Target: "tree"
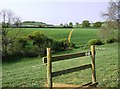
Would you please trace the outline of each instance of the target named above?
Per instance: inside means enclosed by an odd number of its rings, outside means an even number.
[[[106,17],[107,21],[108,20],[114,21],[120,19],[118,17],[119,13],[118,12],[119,10],[118,9],[120,1],[118,2],[112,1],[112,0],[109,2],[108,11],[105,13],[103,13],[103,16]]]
[[[32,41],[33,48],[34,46],[36,50],[34,51],[37,52],[37,55],[42,56],[45,54],[47,46],[48,47],[52,47],[53,41],[53,39],[49,38],[42,33],[38,31],[37,31],[32,34],[28,35],[28,37],[27,38]]]
[[[76,21],[76,25],[79,25],[78,21],[77,23]]]
[[[69,27],[73,27],[73,23],[71,21],[69,24]]]
[[[79,23],[77,22],[76,21],[75,27],[79,27]]]
[[[63,27],[63,24],[61,22],[60,27]]]
[[[90,26],[90,24],[88,20],[84,20],[82,23],[82,27],[85,28],[91,27]]]
[[[68,26],[68,24],[66,22],[63,27],[67,28]]]
[[[20,23],[20,19],[17,18],[17,16],[16,18],[14,14],[11,10],[5,9],[4,9],[0,11],[0,18],[2,21],[1,20],[2,24],[2,55],[5,56],[8,54],[8,49],[11,44],[12,46],[12,44],[19,33],[21,31],[19,31],[12,37],[8,37],[9,30],[10,32],[12,30],[11,26],[12,28],[13,24],[17,23],[17,27],[18,25],[19,21]]]
[[[21,22],[20,17],[16,17],[12,20],[14,20],[14,23],[15,27],[19,27],[21,24]]]
[[[110,36],[113,35],[113,31],[114,29],[118,29],[118,28],[120,25],[120,1],[116,2],[114,1],[110,1],[109,4],[108,9],[106,13],[102,13],[104,14],[101,16],[105,17],[106,21],[104,27],[103,25],[101,31],[100,29],[101,33],[101,35],[100,33],[101,37],[104,37],[105,38]]]
[[[93,28],[96,28],[101,27],[102,23],[103,22],[96,22],[94,23],[93,24]]]

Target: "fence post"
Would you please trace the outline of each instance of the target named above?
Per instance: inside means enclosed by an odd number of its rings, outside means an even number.
[[[91,63],[92,67],[92,83],[95,83],[96,81],[96,77],[95,64],[95,45],[92,45],[91,48],[91,55],[92,59]]]
[[[48,87],[47,85],[48,89],[52,89],[52,68],[51,55],[51,48],[47,48],[47,81]]]

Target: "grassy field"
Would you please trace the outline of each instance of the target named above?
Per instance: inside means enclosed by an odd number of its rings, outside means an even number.
[[[3,69],[3,82],[2,80],[3,87],[43,87],[46,81],[46,67],[42,62],[42,58],[19,58],[15,61],[14,61],[7,63],[3,63],[2,67]],[[98,48],[104,48],[104,50],[96,50],[96,63],[97,81],[99,82],[98,87],[105,87],[103,86],[110,87],[117,87],[118,83],[118,43],[115,43],[111,44],[107,44],[95,47]],[[54,78],[53,77],[53,82],[59,83],[74,84],[78,85],[84,83],[89,82],[91,79],[91,72],[88,68],[88,70],[80,71],[64,75]],[[53,64],[53,71],[60,70],[58,69],[63,69],[67,68],[84,64],[90,63],[91,59],[90,57],[82,57],[84,58],[73,60],[75,59],[71,60],[66,61],[66,60],[54,63]],[[68,50],[63,53],[58,53],[54,55],[63,54],[71,53],[80,52],[88,49],[80,48],[76,48],[78,49]]]
[[[29,34],[31,34],[36,31],[39,31],[43,33],[47,36],[54,39],[58,40],[66,38],[68,38],[68,36],[70,32],[72,29],[73,28],[21,28],[23,29],[19,29],[21,30],[19,35],[17,36],[21,37],[25,37]],[[72,34],[71,41],[75,43],[77,45],[82,45],[87,43],[88,41],[89,40],[94,38],[98,38],[97,32],[98,34],[99,29],[88,29],[74,28],[75,29]],[[12,29],[14,30],[10,31],[8,36],[12,36],[10,37],[15,36],[13,35],[19,31],[18,28],[16,29]]]
[[[42,58],[17,58],[16,61],[14,61],[4,62],[2,66],[3,70],[2,69],[3,79],[2,81],[3,87],[44,87],[44,85],[46,81],[46,67],[42,62]],[[104,48],[104,50],[96,50],[97,54],[96,55],[96,66],[97,76],[97,80],[99,83],[98,87],[105,87],[103,86],[110,87],[117,87],[118,81],[118,44],[116,43],[112,43],[114,44],[107,44],[99,46],[96,47],[99,48]],[[68,38],[68,36],[70,32],[72,29],[70,28],[66,29],[62,28],[58,29],[54,28],[22,28],[20,32],[19,37],[25,37],[29,34],[31,34],[35,31],[40,31],[46,35],[47,36],[51,38],[59,40],[61,39]],[[53,79],[54,82],[59,83],[73,84],[77,85],[91,81],[91,72],[88,68],[88,70],[76,72],[64,75],[54,78]],[[96,38],[98,38],[99,29],[85,29],[75,28],[75,30],[73,32],[71,39],[71,41],[77,45],[83,45],[87,44],[88,40]],[[53,71],[55,71],[61,69],[65,69],[71,67],[80,65],[90,63],[91,59],[90,57],[85,57],[87,58],[81,58],[79,61],[79,58],[75,60],[74,59],[67,61],[62,61],[54,63],[53,64]],[[82,52],[80,51],[90,50],[83,47],[79,47],[81,48],[78,48],[61,52],[55,54],[53,55],[58,55],[71,53]],[[14,36],[14,34],[18,32],[18,28],[16,29],[14,29],[9,32],[8,36]]]

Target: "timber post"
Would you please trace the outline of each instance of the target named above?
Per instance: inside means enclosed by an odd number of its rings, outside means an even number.
[[[51,48],[47,48],[47,81],[48,87],[47,85],[48,89],[52,89],[52,68],[51,55]]]
[[[92,45],[91,48],[91,55],[92,59],[91,62],[92,68],[91,66],[92,72],[92,83],[95,83],[96,81],[96,76],[95,63],[95,45]]]

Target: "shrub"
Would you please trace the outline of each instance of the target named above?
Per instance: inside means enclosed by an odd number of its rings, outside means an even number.
[[[63,50],[65,50],[69,48],[69,43],[67,39],[63,39],[61,40],[62,44]]]
[[[69,43],[69,47],[75,48],[76,47],[74,43],[70,42],[72,43]]]
[[[25,38],[19,38],[17,41],[21,46],[25,48],[27,45],[27,39]]]
[[[109,38],[104,41],[107,43],[112,43],[117,42],[117,39],[115,38]]]
[[[28,39],[32,41],[32,46],[34,47],[33,51],[34,49],[34,53],[40,56],[44,56],[45,52],[47,47],[52,47],[53,43],[53,39],[49,38],[42,33],[38,31],[36,32],[32,33],[34,34],[28,35]]]
[[[92,39],[88,41],[88,42],[89,47],[91,45],[102,45],[103,44],[101,40],[99,39]]]
[[[28,49],[28,43],[27,39],[23,38],[18,38],[18,40],[17,38],[9,48],[9,55],[14,56],[18,57],[17,56],[21,57],[22,56],[26,56],[26,54],[27,54],[29,50]]]
[[[32,48],[33,51],[30,51],[36,55],[40,56],[44,56],[46,53],[46,48],[48,47],[52,48],[53,51],[60,51],[69,49],[71,47],[75,47],[75,44],[71,43],[69,43],[67,39],[58,40],[54,40],[50,38],[49,38],[42,33],[38,32],[34,32],[33,34],[29,35],[28,34],[28,39],[32,41],[33,50]]]
[[[57,51],[61,51],[62,49],[62,42],[60,41],[54,40],[52,47],[52,50]]]
[[[41,57],[46,55],[46,48],[48,47],[52,48],[52,49],[54,52],[59,51],[66,50],[70,48],[71,47],[75,47],[75,44],[71,43],[69,43],[67,39],[58,40],[54,40],[50,38],[49,38],[42,33],[38,32],[34,32],[34,33],[29,35],[25,38],[22,37],[15,40],[12,45],[11,44],[8,50],[9,51],[7,57],[9,56],[14,57],[34,57],[39,56]]]
[[[56,51],[66,50],[72,47],[73,49],[75,46],[75,44],[71,42],[70,44],[67,39],[62,39],[58,41],[54,41],[52,48],[55,52]]]
[[[118,36],[117,41],[118,42],[120,42],[120,36]]]
[[[61,40],[62,44],[63,50],[66,50],[72,47],[73,49],[75,46],[75,44],[71,42],[69,43],[70,42],[66,39],[63,39]]]

